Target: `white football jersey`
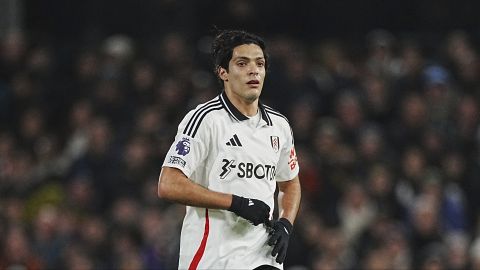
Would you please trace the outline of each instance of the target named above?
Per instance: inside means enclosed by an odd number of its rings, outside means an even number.
[[[238,111],[224,93],[190,111],[180,123],[175,140],[166,156],[163,166],[178,168],[191,180],[211,190],[261,200],[270,206],[272,215],[274,207],[274,193],[277,181],[287,181],[293,179],[299,172],[291,128],[286,118],[275,110],[260,103],[259,108],[261,119],[256,126],[247,125],[249,118]],[[179,269],[252,269],[261,265],[271,265],[283,269],[271,254],[272,247],[267,245],[268,233],[263,225],[254,226],[246,220],[227,210],[209,209],[187,206],[181,234]]]

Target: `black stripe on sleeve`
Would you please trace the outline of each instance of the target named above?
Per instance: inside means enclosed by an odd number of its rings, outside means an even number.
[[[197,124],[199,117],[208,110],[213,107],[220,106],[221,106],[221,103],[217,100],[214,102],[210,102],[206,104],[200,108],[193,114],[185,128],[183,133],[189,135],[191,135],[191,133],[193,129]]]
[[[187,129],[192,122],[196,115],[203,109],[207,106],[213,103],[218,102],[218,99],[214,99],[206,103],[195,111],[189,120],[187,124],[183,133],[186,134]]]
[[[201,116],[195,126],[195,129],[193,130],[193,134],[187,134],[189,135],[193,138],[196,134],[201,123],[204,117],[209,113],[216,110],[220,110],[224,108],[223,107],[220,103],[220,107],[213,107],[205,111]]]

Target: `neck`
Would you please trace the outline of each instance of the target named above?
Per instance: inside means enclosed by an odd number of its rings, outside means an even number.
[[[234,106],[243,114],[250,117],[256,115],[258,111],[258,98],[257,98],[253,100],[248,100],[238,95],[237,95],[231,91],[226,91],[226,94],[229,99]]]

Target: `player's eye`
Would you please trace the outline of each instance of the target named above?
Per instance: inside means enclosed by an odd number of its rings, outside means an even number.
[[[266,64],[262,61],[258,62],[257,61],[257,66],[260,67],[264,67],[265,65]]]
[[[237,65],[241,67],[246,66],[246,62],[242,61],[238,62],[237,61]]]

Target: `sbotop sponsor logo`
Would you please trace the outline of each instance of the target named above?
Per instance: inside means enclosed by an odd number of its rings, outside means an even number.
[[[219,178],[224,179],[233,172],[239,178],[246,179],[250,179],[254,178],[259,179],[265,179],[271,181],[275,179],[276,169],[274,165],[262,164],[256,164],[249,162],[238,162],[238,163],[234,160],[223,159],[222,171]]]

